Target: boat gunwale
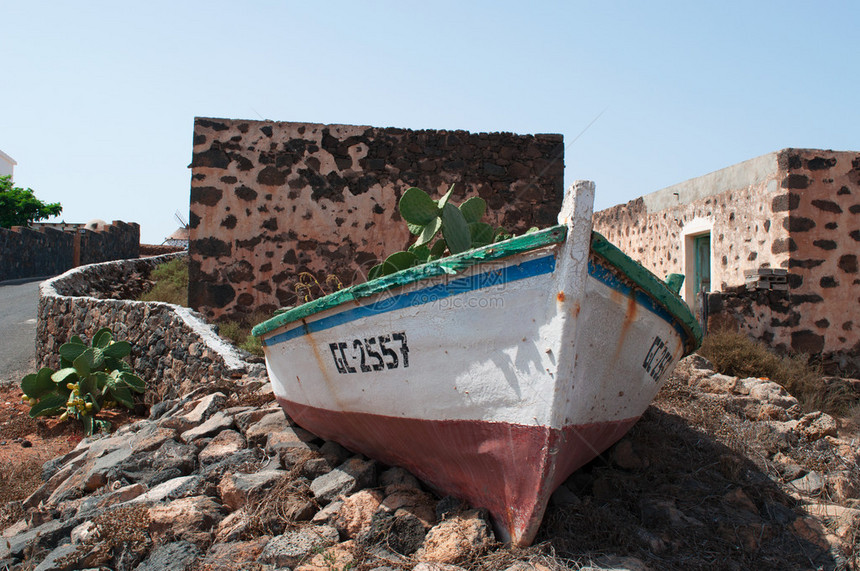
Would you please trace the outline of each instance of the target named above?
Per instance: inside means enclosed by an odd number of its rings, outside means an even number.
[[[329,309],[395,288],[445,274],[454,275],[483,262],[497,260],[565,241],[568,229],[563,224],[551,227],[407,269],[343,289],[286,311],[254,327],[251,333],[257,337],[262,337],[284,326]],[[687,333],[685,354],[691,354],[701,343],[703,335],[701,327],[687,304],[658,277],[628,256],[596,231],[592,231],[590,251],[602,258],[669,313]]]
[[[568,229],[563,225],[557,225],[552,227],[526,234],[430,262],[362,283],[354,285],[288,310],[259,324],[252,329],[252,334],[257,337],[262,337],[286,325],[350,301],[354,301],[374,295],[396,287],[403,286],[429,278],[445,275],[455,275],[480,263],[497,260],[565,241]]]

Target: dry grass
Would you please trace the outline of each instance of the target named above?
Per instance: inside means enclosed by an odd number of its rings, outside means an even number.
[[[782,356],[775,353],[762,343],[753,340],[741,333],[725,330],[708,333],[698,352],[713,363],[719,373],[743,378],[750,377],[767,378],[780,384],[799,401],[804,411],[822,411],[832,415],[844,415],[857,401],[856,395],[847,383],[836,381],[828,381],[823,378],[819,367],[812,363],[806,355]]]
[[[20,503],[36,490],[41,484],[42,462],[34,459],[23,463],[11,463],[0,466],[0,530],[12,525],[24,516],[24,511]]]
[[[223,320],[218,322],[218,331],[220,336],[228,340],[241,349],[253,355],[259,356],[263,356],[262,346],[259,339],[251,335],[251,331],[255,325],[271,317],[271,313],[261,312],[255,312],[240,319]]]
[[[188,306],[188,263],[186,258],[177,258],[159,265],[153,269],[150,278],[156,282],[151,290],[141,295],[137,300],[142,301],[158,301],[183,306]]]

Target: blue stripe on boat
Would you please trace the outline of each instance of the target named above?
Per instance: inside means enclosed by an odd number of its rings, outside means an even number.
[[[361,318],[388,312],[407,307],[419,306],[452,296],[550,273],[555,270],[555,255],[548,255],[521,263],[457,279],[418,290],[389,297],[383,296],[371,304],[357,307],[334,315],[310,322],[262,340],[264,345],[271,346],[307,334],[329,329]]]
[[[403,308],[419,306],[452,296],[550,273],[555,270],[555,255],[549,255],[519,264],[485,272],[390,297],[383,296],[372,304],[361,306],[307,323],[262,340],[263,345],[272,346],[311,333],[322,331],[372,315],[376,315]],[[611,269],[590,260],[588,266],[588,274],[602,283],[626,296],[630,296],[632,288],[620,280]],[[687,338],[687,333],[672,315],[645,293],[637,289],[633,291],[637,303],[671,324],[683,339]]]

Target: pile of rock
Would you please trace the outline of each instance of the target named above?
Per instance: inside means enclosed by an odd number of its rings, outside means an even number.
[[[450,498],[435,497],[405,470],[383,466],[297,427],[273,401],[269,386],[250,376],[240,380],[242,398],[229,398],[210,384],[182,398],[155,404],[148,419],[121,428],[111,436],[84,440],[71,452],[44,465],[42,486],[19,506],[26,517],[0,534],[0,568],[52,570],[91,568],[130,569],[288,569],[310,571],[335,569],[449,571],[467,568],[546,571],[571,568],[621,570],[703,568],[716,564],[727,569],[762,568],[852,568],[860,553],[860,451],[857,440],[840,433],[839,422],[823,412],[804,413],[796,399],[771,380],[722,376],[696,355],[685,360],[640,422],[602,457],[574,473],[553,496],[538,539],[546,545],[527,551],[499,549],[484,513]],[[264,400],[263,406],[234,406]]]
[[[121,427],[113,436],[83,440],[73,451],[44,465],[42,486],[22,503],[28,516],[3,532],[0,542],[0,569],[39,562],[37,570],[109,567],[113,569],[260,569],[287,568],[307,571],[347,567],[376,558],[379,569],[411,567],[417,562],[434,563],[425,569],[458,569],[451,564],[481,552],[493,541],[493,533],[482,511],[470,510],[451,498],[441,500],[425,491],[413,476],[400,468],[384,468],[372,460],[352,454],[334,442],[323,441],[293,424],[274,402],[264,407],[228,406],[228,398],[221,392],[206,394],[204,388],[196,394],[154,406],[149,419]]]
[[[778,472],[774,477],[778,482],[787,485],[787,490],[801,499],[813,498],[817,500],[828,498],[839,503],[859,501],[860,489],[856,484],[860,470],[860,443],[839,439],[838,423],[832,416],[820,411],[803,413],[799,402],[778,383],[764,378],[741,378],[718,374],[701,356],[689,359],[690,371],[687,381],[689,386],[702,392],[699,398],[713,401],[733,410],[752,425],[757,440]],[[803,468],[792,456],[805,452],[817,456],[826,470],[827,475]]]

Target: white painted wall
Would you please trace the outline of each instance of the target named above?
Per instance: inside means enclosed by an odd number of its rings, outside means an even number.
[[[18,163],[0,149],[0,176],[13,175],[14,166]]]

